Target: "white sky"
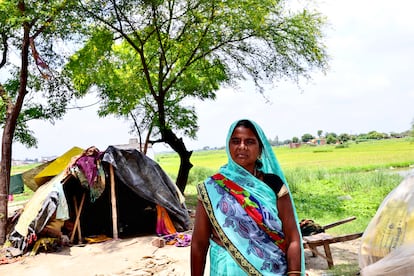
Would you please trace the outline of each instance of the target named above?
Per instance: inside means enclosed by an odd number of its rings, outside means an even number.
[[[411,123],[414,119],[414,77],[414,18],[412,14],[413,6],[410,1],[339,0],[319,1],[318,10],[328,17],[330,26],[326,31],[326,42],[331,59],[330,68],[326,75],[315,73],[311,83],[302,83],[300,91],[293,83],[278,83],[266,90],[266,94],[272,103],[266,103],[261,95],[257,94],[250,83],[242,83],[239,90],[223,89],[218,92],[216,101],[194,102],[199,118],[200,127],[196,141],[183,138],[189,150],[195,150],[207,146],[223,146],[229,125],[237,119],[250,118],[261,125],[269,138],[274,139],[277,135],[280,140],[290,139],[294,136],[301,137],[305,132],[317,136],[317,131],[354,134],[365,133],[373,130],[381,132],[401,132],[411,128]],[[64,118],[53,125],[43,122],[34,122],[30,125],[39,141],[37,149],[27,149],[19,144],[13,144],[13,159],[20,159],[59,155],[73,146],[85,148],[93,145],[104,151],[109,145],[124,144],[132,137],[129,131],[129,124],[113,117],[101,119],[96,115],[96,109],[71,110]],[[95,99],[86,99],[76,104],[83,105],[93,103]],[[161,146],[155,146],[155,152],[166,149]]]

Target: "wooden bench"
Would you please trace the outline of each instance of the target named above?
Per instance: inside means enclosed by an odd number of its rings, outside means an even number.
[[[310,249],[313,256],[320,256],[326,259],[328,264],[328,267],[331,268],[335,265],[334,264],[330,247],[332,243],[344,242],[356,239],[362,236],[363,232],[348,234],[337,236],[333,236],[329,234],[325,233],[320,233],[308,236],[304,236],[303,239],[304,248]],[[324,226],[323,225],[323,229],[325,230],[336,226],[356,219],[356,217],[350,217]],[[320,253],[316,248],[323,245],[325,254]]]

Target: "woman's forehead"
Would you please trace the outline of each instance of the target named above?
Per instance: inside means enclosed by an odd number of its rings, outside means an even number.
[[[242,126],[238,126],[240,127],[236,127],[233,132],[231,137],[242,136],[246,136],[253,137],[257,139],[257,138],[253,130],[249,128]]]

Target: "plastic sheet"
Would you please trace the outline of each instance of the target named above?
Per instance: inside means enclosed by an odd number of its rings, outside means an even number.
[[[414,244],[414,174],[410,174],[392,191],[384,199],[364,233],[361,239],[361,245],[359,255],[359,263],[362,275],[412,275],[414,268],[413,262]]]
[[[187,231],[190,227],[190,219],[187,208],[182,200],[183,197],[179,190],[169,177],[155,161],[136,150],[124,150],[111,146],[107,148],[103,157],[103,161],[112,165],[115,169],[115,174],[117,178],[139,196],[148,201],[161,206],[167,210],[176,227],[177,231]]]

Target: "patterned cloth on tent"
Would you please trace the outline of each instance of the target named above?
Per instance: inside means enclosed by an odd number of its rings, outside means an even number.
[[[191,241],[191,235],[177,232],[172,221],[171,220],[165,208],[159,205],[156,205],[157,213],[157,220],[156,231],[157,235],[162,236],[162,237],[168,245],[174,245],[178,247],[185,247],[190,245]]]

